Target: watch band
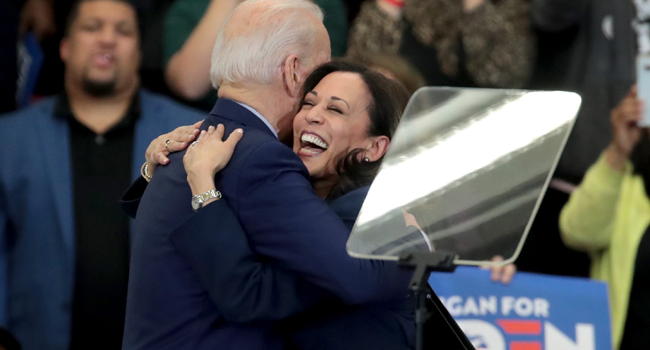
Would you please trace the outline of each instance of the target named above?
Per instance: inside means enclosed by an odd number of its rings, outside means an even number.
[[[218,190],[214,189],[212,190],[210,190],[199,195],[198,196],[201,204],[210,199],[215,198],[219,199],[222,197],[220,192]]]
[[[202,207],[205,202],[211,199],[216,198],[217,200],[222,198],[221,194],[218,190],[214,189],[205,192],[199,195],[194,195],[192,199],[192,208],[196,211],[197,211]]]

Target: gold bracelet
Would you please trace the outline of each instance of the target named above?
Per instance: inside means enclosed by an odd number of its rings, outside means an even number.
[[[149,183],[152,178],[148,173],[148,164],[146,161],[141,168],[141,176]]]

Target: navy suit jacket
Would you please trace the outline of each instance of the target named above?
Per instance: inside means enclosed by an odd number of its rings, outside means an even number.
[[[54,116],[55,98],[48,98],[32,106],[0,117],[0,325],[9,329],[21,343],[24,350],[68,350],[71,331],[71,310],[73,293],[75,250],[73,191],[70,152],[69,125],[67,119]],[[144,161],[145,150],[152,140],[178,126],[194,123],[204,117],[200,112],[184,107],[166,98],[140,90],[142,113],[136,124],[132,168],[132,178],[138,178],[140,166]]]
[[[280,143],[264,123],[247,109],[230,100],[220,99],[201,128],[223,123],[228,133],[239,127],[244,128],[244,136],[237,146],[229,165],[218,174],[217,184],[225,199],[212,204],[195,214],[190,207],[191,192],[187,184],[182,162],[182,152],[171,155],[170,165],[158,169],[142,198],[137,214],[132,253],[124,344],[123,349],[212,349],[216,348],[255,349],[280,348],[282,343],[273,321],[301,311],[327,296],[312,285],[321,287],[348,304],[371,303],[405,298],[410,274],[400,270],[391,262],[352,259],[345,250],[349,230],[325,202],[314,194],[307,171],[302,162],[289,148]],[[218,212],[219,205],[228,205],[236,213],[236,217],[220,217],[218,225],[200,230],[180,230],[190,236],[199,232],[198,240],[190,240],[193,246],[209,246],[211,236],[229,234],[229,227],[242,226],[249,245],[255,253],[271,262],[270,266],[286,270],[288,278],[269,284],[275,293],[268,293],[263,290],[246,291],[246,279],[234,280],[231,288],[209,284],[217,270],[204,260],[194,268],[167,237],[181,224],[202,226],[205,217]],[[246,313],[229,306],[250,297],[259,298],[263,302]],[[283,289],[292,295],[281,303],[274,299],[264,300],[267,295],[283,295]],[[237,241],[233,240],[231,252],[238,255]],[[251,273],[265,275],[265,267]],[[301,283],[294,275],[300,276],[310,283]],[[290,307],[277,309],[275,304],[286,305]]]
[[[222,306],[220,310],[229,314],[231,318],[240,322],[252,322],[272,316],[282,320],[300,311],[291,299],[300,298],[302,293],[313,293],[290,280],[299,276],[285,274],[283,270],[267,262],[259,261],[250,249],[244,232],[225,201],[218,201],[210,205],[175,229],[168,237],[199,275],[202,284]],[[281,325],[281,331],[289,337],[288,347],[302,349],[361,349],[365,348],[393,350],[412,348],[414,336],[413,301],[405,292],[401,298],[389,301],[358,305],[345,305],[337,299],[329,299],[304,313],[287,319]],[[330,203],[330,207],[341,219],[348,229],[352,229],[369,188],[363,187],[348,193]],[[212,227],[223,227],[227,222],[228,234],[221,234],[214,231]],[[298,286],[292,290],[273,288],[278,284],[288,287],[293,284]],[[407,228],[402,220],[402,227]]]

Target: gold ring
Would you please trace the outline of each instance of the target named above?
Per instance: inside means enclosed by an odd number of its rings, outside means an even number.
[[[171,153],[168,148],[168,145],[172,143],[174,141],[170,140],[166,140],[165,145],[166,146],[164,146],[167,151]]]

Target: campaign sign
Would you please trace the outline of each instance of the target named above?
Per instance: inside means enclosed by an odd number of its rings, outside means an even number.
[[[608,300],[606,284],[585,279],[547,276],[517,272],[511,284],[505,285],[489,280],[489,271],[473,267],[458,267],[454,273],[432,273],[429,282],[445,306],[477,350],[612,350]]]

